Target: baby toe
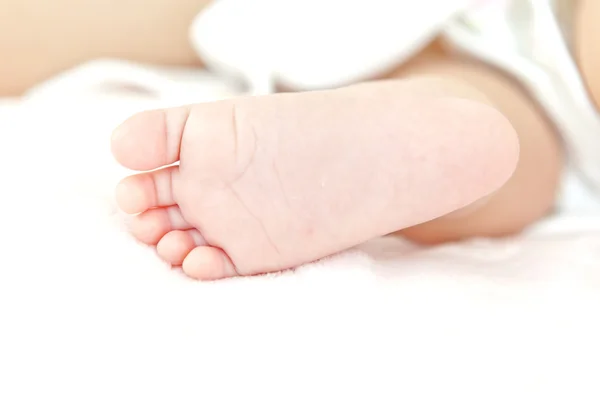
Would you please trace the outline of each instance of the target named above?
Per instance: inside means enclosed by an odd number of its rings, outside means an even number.
[[[147,171],[172,164],[178,161],[180,144],[189,114],[189,110],[186,106],[171,109],[146,111],[133,116],[126,121],[114,131],[111,143],[112,152],[116,160],[127,168],[142,171]]]
[[[140,213],[152,208],[169,206],[176,204],[173,193],[174,182],[178,175],[178,167],[175,166],[146,173],[130,176],[122,180],[117,187],[116,192],[116,197],[117,203],[122,210],[127,213],[132,214]]]
[[[174,230],[167,233],[160,240],[157,245],[157,253],[162,259],[174,266],[181,266],[188,255],[195,247],[206,244],[200,232],[195,229],[188,230]]]
[[[136,216],[132,220],[130,227],[131,233],[141,242],[152,245],[156,245],[159,241],[164,236],[169,232],[175,230],[186,230],[194,227],[184,219],[178,206],[167,207],[151,209]]]
[[[194,248],[185,258],[182,264],[182,268],[185,274],[194,279],[203,280],[215,280],[238,276],[239,275],[235,267],[229,257],[220,249],[208,246],[200,246]]]

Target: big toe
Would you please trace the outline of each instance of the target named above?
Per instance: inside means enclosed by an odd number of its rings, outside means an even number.
[[[114,131],[111,142],[111,150],[116,160],[125,167],[133,170],[144,171],[150,170],[175,163],[179,160],[179,152],[181,141],[189,114],[189,109],[184,107],[162,110],[157,110],[142,112],[128,119]]]

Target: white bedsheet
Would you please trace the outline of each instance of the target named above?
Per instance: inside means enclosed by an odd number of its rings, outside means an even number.
[[[114,126],[135,111],[190,100],[176,95],[160,100],[141,94],[117,92],[69,92],[62,89],[39,92],[26,100],[0,102],[0,222],[4,235],[0,268],[0,398],[123,399],[247,399],[255,396],[262,399],[362,398],[375,399],[538,399],[543,398],[600,399],[600,316],[600,216],[592,213],[572,214],[548,220],[518,238],[499,241],[479,241],[430,249],[418,249],[393,239],[377,240],[313,265],[280,274],[207,283],[190,281],[158,260],[152,249],[136,243],[124,230],[125,218],[116,210],[112,197],[113,184],[127,172],[116,166],[109,155],[108,138]],[[229,88],[207,80],[193,96],[200,101],[226,96]]]

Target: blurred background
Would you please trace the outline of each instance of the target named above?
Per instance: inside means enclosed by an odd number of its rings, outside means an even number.
[[[59,72],[84,62],[97,58],[119,58],[164,65],[200,65],[199,59],[189,44],[189,28],[193,19],[210,0],[0,0],[0,96],[18,95],[28,88],[47,79]]]

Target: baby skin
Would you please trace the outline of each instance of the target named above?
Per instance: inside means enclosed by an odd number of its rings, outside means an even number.
[[[138,240],[155,246],[159,256],[195,279],[209,280],[281,271],[331,255],[376,237],[396,233],[418,243],[433,244],[475,237],[494,237],[515,234],[552,211],[564,158],[556,132],[536,105],[514,81],[489,68],[467,60],[448,57],[435,44],[384,79],[332,90],[249,97],[141,113],[124,122],[113,134],[112,151],[119,164],[142,173],[126,177],[116,188],[117,201],[122,210],[134,215],[131,231]],[[582,40],[578,50],[584,75],[592,84],[597,74],[591,54],[594,41]],[[600,15],[600,9],[593,0],[582,3],[581,16]],[[600,84],[590,89],[598,99]]]

